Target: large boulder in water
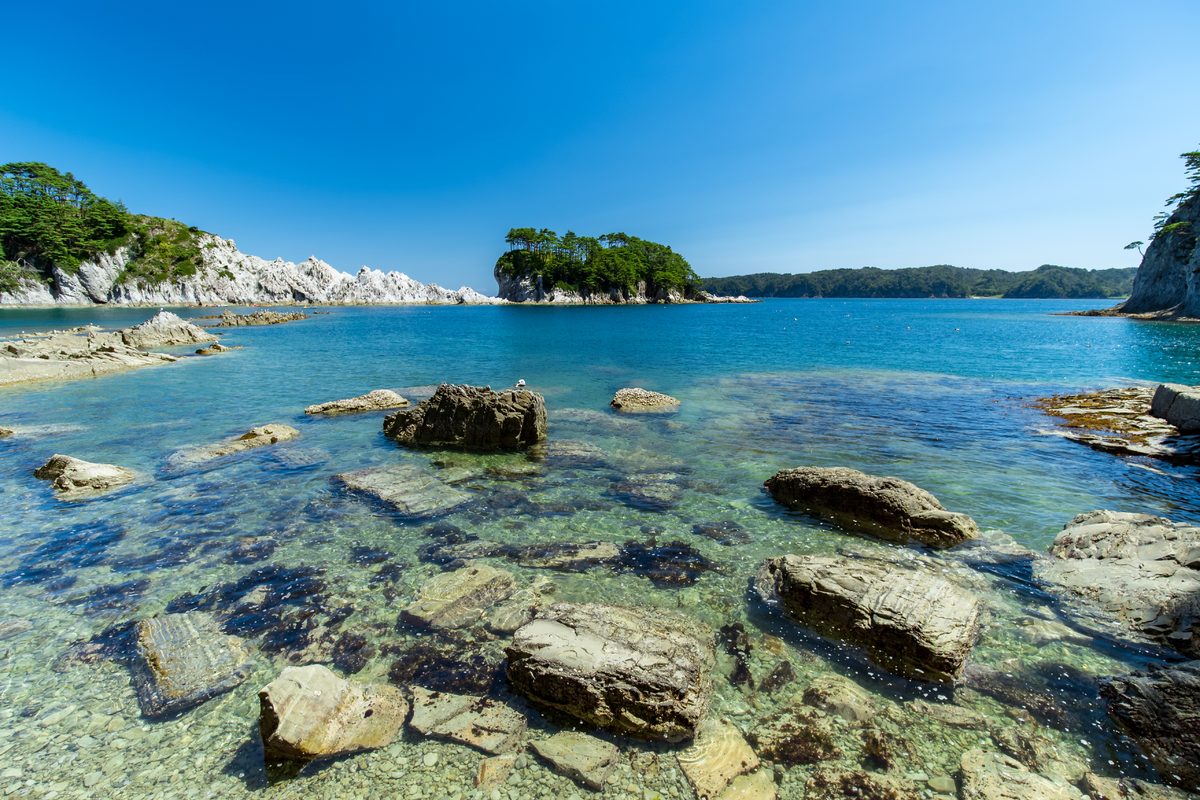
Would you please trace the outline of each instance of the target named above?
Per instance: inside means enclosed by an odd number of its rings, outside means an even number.
[[[436,575],[421,586],[414,601],[401,612],[401,620],[416,626],[435,629],[451,629],[472,626],[483,618],[485,610],[509,597],[514,592],[514,579],[511,573],[481,563]]]
[[[507,651],[509,689],[527,698],[533,705],[558,711],[613,732],[639,738],[678,741],[693,737],[709,706],[715,657],[715,638],[711,627],[686,614],[653,607],[636,608],[598,603],[557,603],[517,630]]]
[[[1158,667],[1146,672],[1136,671],[1130,674],[1102,680],[1100,690],[1110,716],[1139,743],[1166,782],[1191,791],[1200,791],[1200,659],[1179,665]]]
[[[170,312],[161,311],[152,318],[135,326],[120,331],[121,340],[128,346],[140,348],[204,343],[215,341],[218,337],[187,321]]]
[[[137,478],[135,473],[119,466],[89,462],[61,454],[55,454],[45,464],[34,471],[34,476],[39,479],[51,481],[54,488],[67,498],[73,498],[95,494],[127,484]]]
[[[398,688],[386,685],[363,685],[340,678],[324,666],[286,667],[276,679],[259,692],[260,706],[259,726],[266,759],[307,760],[340,755],[387,746],[395,740],[408,714],[408,704]]]
[[[171,614],[142,620],[134,627],[135,647],[133,674],[139,704],[144,716],[153,718],[166,716],[189,709],[238,686],[247,678],[249,657],[239,638],[222,634],[214,617],[204,612],[190,612],[182,614]]]
[[[1033,561],[1037,579],[1094,601],[1125,624],[1159,642],[1193,657],[1200,657],[1200,631],[1195,624],[1200,616],[1200,528],[1175,523],[1167,519],[1147,514],[1099,511],[1077,516],[1059,533],[1048,552],[1055,558]]]
[[[409,409],[401,410],[386,417],[383,426],[384,434],[408,445],[453,446],[484,449],[519,449],[546,439],[546,411],[542,395],[530,391],[512,389],[496,393],[487,387],[441,384],[430,398]]]
[[[799,467],[780,471],[763,484],[776,500],[815,516],[829,520],[845,530],[864,532],[886,540],[904,542],[913,540],[935,547],[947,547],[978,536],[978,527],[969,515],[947,511],[932,494],[906,481],[897,478],[871,476],[848,468]]]
[[[1162,419],[1174,426],[1182,433],[1189,434],[1200,432],[1200,387],[1196,387],[1176,384],[1162,384],[1157,387],[1151,402],[1150,415]]]
[[[877,664],[901,676],[920,681],[951,681],[961,673],[968,656],[979,635],[981,607],[974,596],[929,571],[894,568],[869,561],[825,556],[804,556],[787,555],[765,559],[756,578],[756,590],[765,601],[779,603],[791,618],[825,636],[863,647]]]

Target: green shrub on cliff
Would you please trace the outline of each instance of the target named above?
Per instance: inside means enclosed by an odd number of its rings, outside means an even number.
[[[646,282],[648,295],[662,289],[673,289],[685,292],[701,281],[684,258],[667,246],[622,233],[611,233],[596,238],[579,236],[570,231],[560,237],[549,229],[511,228],[505,239],[510,249],[498,259],[497,268],[502,274],[517,278],[541,276],[543,289],[559,288],[564,290],[595,292],[618,288],[634,294],[638,282]]]

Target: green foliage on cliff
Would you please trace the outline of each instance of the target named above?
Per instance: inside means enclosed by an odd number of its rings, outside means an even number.
[[[48,282],[53,266],[73,274],[82,262],[127,246],[132,259],[118,280],[154,283],[195,274],[202,263],[198,238],[202,231],[173,220],[130,214],[123,204],[97,196],[73,176],[37,161],[0,165],[0,291],[13,291],[29,281]]]
[[[762,273],[751,275],[703,279],[704,291],[719,295],[741,295],[756,297],[920,298],[936,297],[1000,296],[1015,298],[1103,298],[1127,296],[1131,290],[1136,268],[1099,270],[1087,270],[1046,264],[1031,272],[968,269],[945,265],[927,267],[887,270],[872,268],[828,270],[801,274]]]
[[[639,282],[646,282],[648,294],[661,289],[687,290],[701,281],[685,259],[666,246],[622,233],[611,233],[596,238],[579,236],[570,231],[560,237],[549,229],[511,228],[505,239],[511,248],[498,259],[497,270],[511,277],[542,277],[543,289],[558,288],[573,291],[602,291],[618,287],[632,293]]]
[[[1186,205],[1200,201],[1200,150],[1182,153],[1179,157],[1185,159],[1185,175],[1191,185],[1183,191],[1168,198],[1166,202],[1167,210],[1154,216],[1154,230],[1150,241],[1176,233],[1185,234],[1191,233],[1191,222],[1187,220],[1171,220]]]

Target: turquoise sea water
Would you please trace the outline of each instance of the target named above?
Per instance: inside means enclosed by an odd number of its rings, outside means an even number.
[[[348,631],[369,641],[355,679],[382,681],[420,634],[397,624],[398,611],[439,567],[419,559],[431,522],[407,520],[335,488],[332,474],[402,461],[437,470],[477,498],[475,504],[440,520],[491,542],[683,542],[713,566],[690,585],[657,585],[636,569],[554,573],[495,559],[522,583],[549,576],[564,599],[653,604],[684,609],[714,626],[741,623],[753,637],[780,636],[782,657],[764,639],[749,667],[759,681],[784,657],[798,673],[793,685],[770,696],[730,684],[724,655],[713,707],[748,730],[819,673],[847,674],[876,694],[884,727],[924,729],[892,771],[899,779],[955,772],[958,755],[988,734],[907,718],[905,700],[938,692],[872,673],[856,655],[805,636],[749,599],[747,584],[761,558],[786,552],[862,552],[934,564],[985,598],[990,613],[974,662],[1018,671],[1071,708],[1073,723],[1039,721],[1036,732],[1072,764],[1103,772],[1152,775],[1100,714],[1091,679],[1144,663],[1144,652],[1072,632],[1067,618],[1017,576],[966,567],[958,560],[830,531],[776,505],[759,487],[777,469],[801,465],[844,466],[912,481],[988,529],[1042,550],[1074,515],[1099,508],[1157,513],[1183,522],[1200,520],[1195,469],[1098,453],[1050,434],[1055,425],[1027,402],[1045,394],[1167,381],[1200,384],[1200,328],[1051,313],[1098,306],[1096,301],[903,300],[778,300],[752,305],[561,308],[505,307],[335,307],[304,322],[229,330],[223,340],[243,350],[93,379],[0,388],[0,425],[18,433],[0,441],[0,607],[6,664],[0,703],[0,789],[66,797],[326,796],[470,797],[478,752],[409,737],[384,750],[309,768],[271,785],[256,748],[257,689],[296,659],[330,662],[333,645]],[[270,566],[319,582],[305,602],[345,619],[335,631],[306,629],[290,605],[245,634],[258,645],[255,674],[241,687],[175,719],[152,723],[139,717],[125,665],[82,655],[80,645],[114,625],[179,607],[189,598]],[[382,414],[306,418],[304,406],[388,387],[420,400],[440,381],[506,387],[520,378],[546,398],[552,440],[568,440],[599,454],[592,460],[530,463],[522,456],[405,450],[381,435]],[[99,499],[65,504],[31,473],[54,452],[129,467],[144,477],[133,487]],[[688,797],[670,748],[615,739],[632,760],[606,795]],[[297,439],[188,470],[172,468],[171,453],[271,422],[297,427]],[[148,309],[0,310],[0,336],[85,324],[120,328],[150,317]],[[614,391],[629,385],[665,392],[683,401],[678,414],[623,418],[607,408]],[[502,795],[513,798],[586,792],[531,758]],[[854,731],[836,729],[842,760],[781,771],[780,796],[797,798],[815,768],[864,769]],[[665,507],[645,504],[615,488],[628,475],[669,473],[678,495]],[[437,642],[451,662],[481,655],[492,667],[503,663],[502,641]],[[1023,725],[998,696],[955,697],[1004,725]],[[697,524],[733,521],[747,540],[728,545],[694,531]],[[646,752],[656,754],[654,772],[631,768]],[[1071,679],[1045,678],[1060,664],[1071,665]],[[531,712],[535,737],[555,729]]]

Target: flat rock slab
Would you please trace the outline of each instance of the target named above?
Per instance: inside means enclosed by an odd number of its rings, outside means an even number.
[[[431,691],[422,687],[412,687],[413,711],[410,727],[423,735],[452,740],[494,755],[509,751],[519,743],[527,728],[527,718],[503,703],[484,698]]]
[[[278,312],[267,310],[262,310],[244,315],[239,315],[227,309],[220,317],[220,321],[211,327],[227,327],[271,325],[300,320],[309,319],[308,315],[301,312]]]
[[[1089,772],[1082,780],[1081,787],[1092,800],[1125,800],[1130,797],[1139,800],[1194,800],[1196,795],[1134,778],[1124,777],[1119,779],[1107,778]]]
[[[804,704],[841,717],[851,723],[867,723],[873,718],[875,711],[874,704],[871,694],[856,683],[840,675],[828,674],[815,677],[801,697]]]
[[[772,770],[759,770],[753,773],[739,776],[733,780],[729,787],[720,795],[719,800],[775,800],[778,796]]]
[[[540,756],[550,763],[555,772],[581,782],[593,790],[601,791],[611,775],[621,754],[616,746],[587,735],[573,732],[561,732],[548,739],[530,742],[530,747]]]
[[[1157,390],[1141,387],[1104,390],[1096,393],[1077,395],[1061,395],[1039,398],[1033,404],[1043,411],[1062,420],[1061,426],[1053,431],[1040,431],[1057,435],[1100,451],[1117,455],[1154,457],[1170,461],[1194,462],[1200,454],[1200,438],[1182,434],[1179,428],[1152,413],[1152,400],[1168,385]]]
[[[424,468],[409,464],[397,464],[384,467],[371,467],[334,475],[333,480],[352,491],[370,496],[382,502],[407,517],[417,519],[444,515],[472,500],[473,495],[448,485]]]
[[[1160,668],[1102,680],[1100,690],[1110,716],[1139,743],[1159,772],[1164,782],[1193,792],[1200,791],[1200,659],[1176,666]]]
[[[619,389],[610,404],[615,410],[627,412],[670,412],[677,411],[680,407],[680,401],[667,395],[635,387]]]
[[[178,357],[169,354],[146,352],[125,344],[119,333],[105,333],[80,328],[66,333],[7,342],[0,349],[0,385],[42,380],[93,377],[144,366],[160,365],[177,361]]]
[[[266,759],[305,760],[339,755],[387,746],[394,741],[404,723],[409,707],[399,689],[386,685],[364,685],[341,679],[323,665],[285,668],[278,677],[259,692],[260,706],[259,724]]]
[[[709,626],[686,614],[653,607],[632,607],[595,603],[557,603],[517,630],[507,651],[509,689],[539,706],[553,709],[614,732],[639,738],[678,741],[692,737],[709,708],[715,655],[715,635]]]
[[[308,406],[305,410],[305,414],[314,415],[324,414],[330,415],[367,412],[409,406],[409,401],[395,392],[387,389],[380,389],[357,397],[332,401]]]
[[[825,556],[784,556],[765,559],[756,578],[756,589],[764,601],[778,602],[791,618],[825,636],[863,647],[877,664],[909,679],[925,681],[949,681],[960,675],[979,633],[981,608],[976,597],[929,571],[892,568],[866,561]]]
[[[791,507],[833,523],[844,530],[866,533],[885,540],[903,542],[914,541],[935,547],[948,547],[978,536],[978,529],[973,519],[965,514],[948,512],[933,494],[899,478],[871,476],[848,468],[798,467],[779,471],[763,484],[775,499]]]
[[[138,348],[177,345],[195,344],[215,341],[218,337],[187,321],[170,312],[161,311],[151,319],[130,328],[120,331],[121,338],[126,345]]]
[[[1200,634],[1195,625],[1200,616],[1200,529],[1151,515],[1096,511],[1075,517],[1056,538],[1049,551],[1053,558],[1033,562],[1038,581],[1093,601],[1129,627],[1144,634],[1159,643],[1193,657],[1200,656]]]
[[[918,698],[910,702],[910,706],[915,712],[932,718],[947,726],[978,730],[987,730],[989,726],[987,717],[980,713],[961,706],[927,702]]]
[[[211,615],[201,612],[189,612],[145,619],[137,623],[134,630],[135,642],[134,679],[139,705],[144,716],[153,718],[167,716],[189,709],[238,686],[247,679],[249,657],[240,638],[222,634],[216,621]]]
[[[643,473],[629,475],[612,485],[610,493],[627,504],[637,508],[643,508],[651,510],[668,510],[675,507],[681,499],[684,488],[679,482],[683,476],[677,473]]]
[[[1021,763],[1006,755],[975,748],[963,753],[960,760],[960,771],[962,786],[960,797],[966,800],[1072,800],[1076,795],[1069,784],[1053,782],[1039,774],[1030,772]]]
[[[756,770],[760,763],[759,759],[736,727],[729,722],[710,719],[699,725],[693,745],[677,754],[677,759],[685,776],[699,797],[717,798],[737,776]]]
[[[383,430],[386,435],[406,444],[428,446],[452,446],[483,449],[519,449],[538,443],[546,438],[546,413],[544,400],[540,394],[521,389],[512,389],[497,393],[487,387],[441,384],[430,398],[419,403],[413,408],[399,411],[385,418]]]
[[[510,596],[514,590],[514,577],[510,572],[481,564],[439,574],[424,583],[412,603],[401,611],[401,619],[410,624],[433,629],[449,629],[467,627],[480,621],[487,609]]]
[[[475,788],[489,788],[502,785],[515,768],[516,756],[511,754],[495,756],[483,759],[479,764],[474,783]]]
[[[172,455],[170,462],[173,467],[186,467],[199,465],[214,459],[289,440],[299,436],[299,431],[287,425],[275,423],[252,428],[247,433],[208,445],[181,450]]]
[[[34,476],[39,479],[49,480],[62,497],[70,499],[94,495],[131,483],[137,476],[133,471],[114,465],[94,463],[55,453],[45,464],[34,471]]]

